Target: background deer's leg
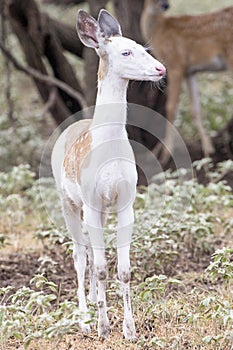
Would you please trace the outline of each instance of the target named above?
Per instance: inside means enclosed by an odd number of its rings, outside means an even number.
[[[202,147],[204,154],[206,157],[214,153],[214,148],[211,139],[207,133],[203,125],[203,120],[201,110],[199,93],[197,81],[195,75],[190,75],[186,77],[189,94],[191,111],[193,119],[195,120],[198,131],[201,139]]]
[[[182,86],[183,72],[177,70],[175,71],[169,71],[168,76],[168,89],[167,93],[166,112],[167,119],[166,124],[164,143],[162,150],[162,153],[160,159],[163,164],[167,163],[174,150],[174,144],[172,126],[174,125],[174,121],[176,114],[180,95]]]

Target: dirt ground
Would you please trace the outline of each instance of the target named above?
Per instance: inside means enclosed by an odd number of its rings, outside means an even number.
[[[61,286],[61,296],[69,299],[73,297],[75,292],[75,288],[77,288],[76,280],[76,276],[74,268],[72,259],[66,255],[61,253],[58,248],[56,253],[53,254],[53,260],[57,263],[52,270],[50,268],[46,269],[46,266],[41,270],[40,254],[36,252],[20,253],[14,253],[7,255],[3,255],[0,260],[0,275],[1,287],[5,287],[10,285],[15,288],[19,288],[24,286],[28,287],[30,284],[30,280],[37,274],[43,272],[46,278]]]
[[[56,251],[50,252],[49,256],[51,257],[56,264],[51,269],[51,265],[45,265],[41,268],[41,260],[40,262],[41,253],[36,252],[18,253],[3,254],[0,259],[0,286],[3,287],[12,286],[15,290],[24,286],[29,287],[30,285],[30,280],[37,274],[43,273],[48,280],[53,282],[60,287],[61,295],[60,293],[61,300],[74,298],[77,287],[77,282],[76,273],[74,268],[72,256],[66,254],[63,249],[58,247]],[[176,261],[175,265],[170,267],[170,275],[177,274],[181,275],[190,272],[194,273],[205,270],[209,263],[211,254],[210,255],[206,255],[199,259],[198,264],[196,259],[190,255],[191,256],[184,256]],[[135,284],[133,274],[131,285]],[[217,243],[221,245],[221,241]]]
[[[127,342],[129,341],[122,340],[122,334],[115,332],[111,333],[111,337],[103,342],[101,341],[94,335],[83,336],[82,334],[77,334],[74,336],[66,336],[62,342],[54,342],[50,343],[46,341],[40,341],[36,343],[34,342],[29,346],[28,350],[112,350],[121,349],[134,350],[138,349],[137,345]],[[24,350],[24,347],[18,343],[14,342],[10,343],[6,346],[0,350]]]

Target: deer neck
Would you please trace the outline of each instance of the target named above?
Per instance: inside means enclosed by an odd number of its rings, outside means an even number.
[[[148,5],[146,2],[143,12],[141,20],[141,28],[143,36],[145,40],[149,41],[154,38],[153,37],[153,36],[156,32],[157,28],[159,28],[164,20],[164,16],[162,12],[158,11],[158,13],[151,3],[149,1]]]
[[[98,87],[96,103],[92,126],[95,125],[114,123],[113,124],[125,127],[127,115],[127,94],[128,80],[121,78],[109,70],[104,72],[100,65],[101,71],[99,68],[98,79]]]

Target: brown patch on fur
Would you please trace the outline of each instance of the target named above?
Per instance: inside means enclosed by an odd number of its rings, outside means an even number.
[[[109,62],[107,54],[106,54],[100,58],[98,73],[98,81],[102,81],[107,75],[109,67]]]
[[[66,137],[65,151],[66,155],[73,143],[78,140],[81,135],[86,131],[88,130],[92,121],[92,119],[84,119],[72,124],[69,128],[69,130]]]
[[[91,146],[92,140],[91,133],[89,129],[92,120],[84,120],[80,122],[86,122],[85,127],[81,128],[81,133],[78,127],[78,123],[76,124],[74,129],[71,129],[67,136],[66,155],[63,163],[65,172],[67,177],[71,180],[75,181],[77,180],[80,184],[81,172],[82,168],[84,164],[83,164],[91,150]],[[73,139],[72,145],[69,138]],[[74,139],[75,130],[76,132],[76,136]]]

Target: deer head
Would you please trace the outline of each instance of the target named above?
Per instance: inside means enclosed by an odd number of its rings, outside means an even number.
[[[166,74],[166,68],[158,61],[153,58],[143,47],[132,40],[122,36],[121,27],[117,20],[105,10],[101,10],[99,14],[98,20],[96,20],[83,10],[78,11],[77,26],[77,30],[80,40],[88,47],[95,49],[102,62],[100,62],[103,67],[104,64],[105,77],[110,71],[112,76],[113,75],[123,79],[132,80],[142,80],[157,81]]]

